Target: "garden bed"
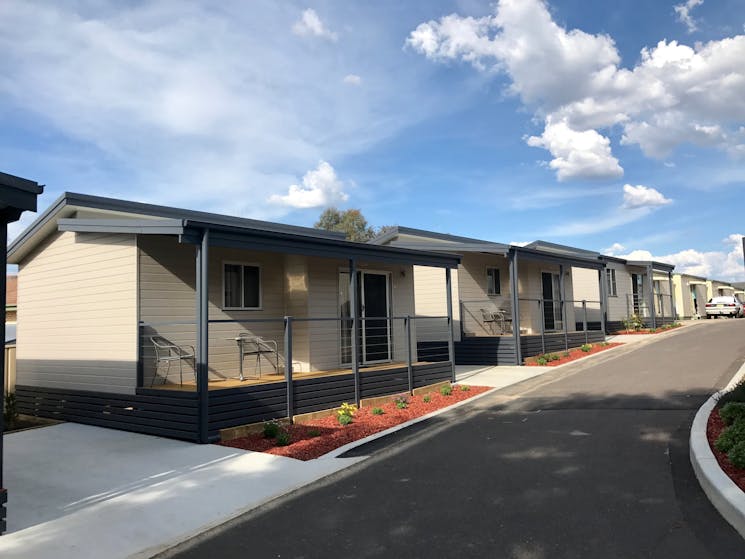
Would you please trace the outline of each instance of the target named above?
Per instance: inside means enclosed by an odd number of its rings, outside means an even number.
[[[658,334],[672,330],[678,328],[682,326],[681,324],[667,324],[657,328],[642,328],[638,330],[631,330],[627,329],[621,332],[617,335],[641,335]]]
[[[614,343],[602,342],[604,343],[587,344],[581,348],[572,348],[567,351],[563,351],[552,353],[548,353],[524,359],[526,366],[556,366],[583,358],[584,357],[621,345],[620,343]]]
[[[715,456],[720,467],[741,490],[745,491],[745,469],[738,468],[731,463],[726,453],[717,450],[714,445],[715,442],[726,426],[719,414],[719,409],[717,406],[711,413],[708,419],[707,426],[707,438],[712,452]]]
[[[376,407],[365,407],[356,411],[351,423],[342,427],[335,415],[313,420],[302,425],[296,424],[280,427],[281,432],[289,434],[289,444],[278,447],[276,438],[267,438],[261,433],[250,435],[219,443],[221,445],[247,450],[262,452],[303,460],[315,459],[339,447],[456,403],[473,397],[490,389],[489,387],[473,386],[462,389],[462,385],[453,385],[451,395],[444,395],[437,391],[415,396],[405,396],[407,403],[405,408],[399,408],[393,401]],[[372,412],[378,408],[384,413],[377,415]]]

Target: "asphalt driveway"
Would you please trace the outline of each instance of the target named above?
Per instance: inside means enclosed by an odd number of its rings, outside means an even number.
[[[308,558],[352,555],[356,557],[503,557],[515,559],[669,557],[697,559],[743,557],[745,542],[715,511],[698,486],[688,459],[688,429],[696,409],[734,374],[745,358],[745,321],[717,321],[666,334],[653,343],[613,351],[588,363],[579,363],[505,389],[470,406],[352,451],[354,455],[373,454],[373,458],[259,509],[166,554],[184,559],[210,556]]]

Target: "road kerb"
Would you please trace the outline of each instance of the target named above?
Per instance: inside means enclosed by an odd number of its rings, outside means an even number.
[[[708,418],[715,406],[720,395],[733,387],[745,377],[745,362],[723,390],[713,394],[697,412],[692,425],[690,437],[690,459],[697,478],[705,493],[714,506],[727,521],[745,538],[745,494],[721,469],[709,445],[706,432]]]

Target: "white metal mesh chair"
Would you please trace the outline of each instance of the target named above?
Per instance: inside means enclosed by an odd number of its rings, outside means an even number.
[[[256,356],[256,362],[255,369],[260,379],[261,375],[261,359],[262,355],[274,355],[274,361],[268,359],[270,363],[274,368],[277,373],[279,369],[279,356],[277,342],[273,340],[266,340],[258,336],[242,332],[235,338],[239,346],[240,358],[239,379],[244,381],[243,362],[245,356]]]
[[[166,339],[161,336],[151,336],[150,339],[155,351],[155,356],[156,368],[151,383],[152,387],[163,365],[165,365],[165,373],[163,377],[163,385],[167,382],[168,376],[170,373],[171,364],[177,362],[179,369],[180,384],[183,385],[183,362],[190,363],[196,379],[195,351],[193,346],[189,345],[177,345]]]

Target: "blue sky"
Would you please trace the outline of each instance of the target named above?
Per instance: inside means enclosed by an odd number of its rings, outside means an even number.
[[[43,209],[65,189],[311,226],[325,205],[360,208],[373,226],[398,224],[505,242],[527,242],[538,238],[611,253],[668,260],[684,271],[723,279],[744,280],[741,240],[745,187],[745,0],[660,2],[618,1],[611,8],[606,2],[517,0],[434,2],[281,2],[267,1],[204,3],[169,0],[128,3],[98,0],[59,3],[6,0],[0,6],[0,169],[47,184],[39,205]],[[11,228],[11,237],[31,221],[29,216]]]

